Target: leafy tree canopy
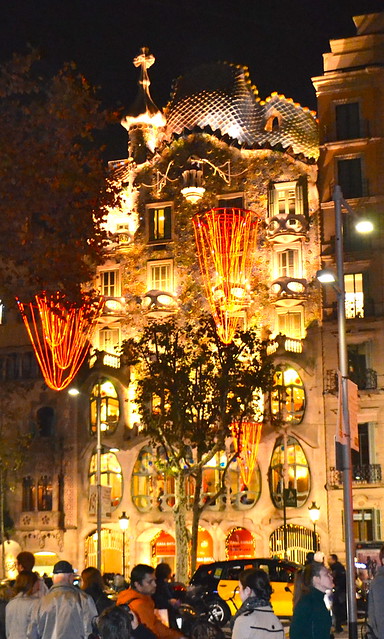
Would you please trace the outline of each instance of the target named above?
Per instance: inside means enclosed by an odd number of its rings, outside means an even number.
[[[0,68],[0,182],[0,273],[2,277],[2,299],[16,296],[27,301],[42,290],[53,291],[60,290],[75,299],[81,283],[89,281],[96,265],[102,261],[106,238],[101,222],[114,198],[113,189],[106,179],[106,169],[102,160],[102,149],[95,141],[95,131],[107,125],[108,116],[101,108],[93,90],[72,64],[67,64],[53,76],[47,77],[42,76],[42,64],[35,51],[23,56],[15,56]]]

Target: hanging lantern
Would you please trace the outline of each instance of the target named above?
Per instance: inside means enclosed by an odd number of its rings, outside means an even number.
[[[228,344],[232,341],[238,325],[240,313],[249,303],[250,278],[256,252],[257,229],[259,218],[255,212],[235,208],[216,208],[204,213],[197,213],[193,218],[195,237],[200,266],[207,297],[217,328],[220,338],[224,343]]]
[[[44,292],[35,296],[35,302],[24,304],[17,300],[21,314],[36,355],[37,360],[47,385],[54,390],[62,390],[68,386],[78,371],[87,354],[89,345],[97,320],[100,316],[104,305],[104,298],[99,298],[95,301],[85,294],[83,296],[83,302],[82,306],[69,305],[64,295],[57,293],[49,295]]]
[[[254,422],[233,422],[230,426],[241,475],[244,485],[249,488],[252,475],[256,465],[259,444],[261,435],[262,423]]]

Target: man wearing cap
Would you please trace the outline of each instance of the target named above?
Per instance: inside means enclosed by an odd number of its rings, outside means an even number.
[[[98,614],[92,598],[83,591],[73,585],[74,570],[69,562],[62,560],[55,564],[53,570],[53,585],[46,596],[41,598],[33,614],[27,633],[27,639],[87,639],[92,630],[92,620]]]

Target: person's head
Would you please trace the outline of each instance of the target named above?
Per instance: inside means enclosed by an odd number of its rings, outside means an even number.
[[[16,595],[22,593],[29,596],[33,594],[35,590],[35,587],[38,581],[38,574],[31,571],[23,570],[19,574],[16,578],[14,586],[14,591]]]
[[[313,551],[309,551],[306,556],[305,564],[309,564],[313,562],[314,561],[314,557],[315,553]]]
[[[22,571],[32,571],[35,564],[35,559],[34,555],[30,552],[26,551],[22,551],[17,555],[16,560],[16,567],[19,573]]]
[[[379,560],[382,566],[383,564],[384,566],[384,545],[383,545],[380,550],[379,555]]]
[[[259,599],[269,601],[272,593],[272,590],[267,573],[260,569],[249,568],[239,574],[240,596],[241,600],[244,602],[248,597],[255,596]]]
[[[130,614],[126,606],[114,606],[104,610],[98,618],[97,621],[97,625],[98,633],[101,639],[130,639],[132,630]]]
[[[330,554],[328,561],[329,565],[333,565],[334,563],[338,562],[338,556],[335,554]]]
[[[156,566],[155,573],[156,580],[160,582],[160,581],[164,581],[169,579],[172,573],[172,570],[169,564],[165,563],[161,563]]]
[[[321,551],[316,551],[314,555],[314,561],[320,563],[324,563],[325,558],[325,554]]]
[[[52,579],[54,584],[60,584],[58,583],[67,584],[72,584],[74,576],[74,571],[72,565],[68,561],[62,560],[54,564],[53,571],[53,575]]]
[[[317,562],[312,562],[312,573],[311,582],[313,587],[318,590],[325,593],[327,590],[331,590],[333,587],[333,580],[331,572],[325,567],[323,563]]]
[[[100,572],[97,568],[93,567],[87,567],[82,571],[81,576],[82,583],[81,584],[82,589],[85,590],[92,587],[98,587],[98,589],[103,590],[104,588],[104,584],[102,576]]]
[[[142,564],[138,564],[132,569],[131,574],[131,587],[137,591],[143,594],[151,595],[155,593],[156,587],[156,582],[155,571],[153,567],[148,565]]]

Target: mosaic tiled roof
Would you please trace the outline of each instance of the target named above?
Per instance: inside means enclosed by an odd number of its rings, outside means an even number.
[[[198,67],[176,81],[175,88],[165,112],[167,121],[166,136],[168,140],[175,134],[179,135],[186,130],[203,129],[209,128],[223,136],[228,136],[247,148],[270,147],[280,147],[291,150],[295,154],[302,154],[309,158],[318,158],[318,128],[314,113],[285,97],[274,94],[262,102],[257,94],[257,89],[251,85],[247,68],[224,63],[213,63]]]

